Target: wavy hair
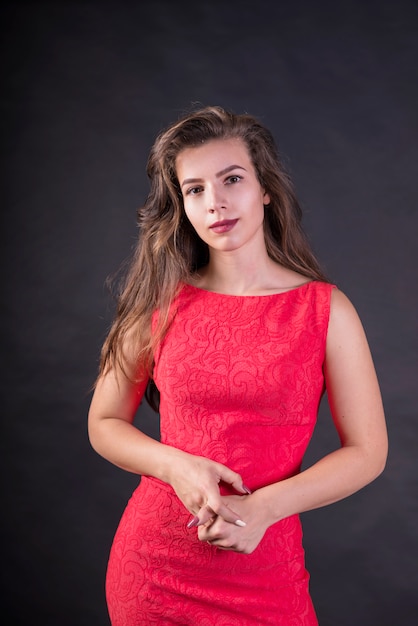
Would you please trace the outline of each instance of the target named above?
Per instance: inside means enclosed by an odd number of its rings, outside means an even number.
[[[240,139],[247,148],[260,184],[270,196],[270,203],[265,209],[264,229],[267,252],[276,262],[313,280],[327,280],[314,255],[301,225],[302,213],[291,181],[278,154],[272,133],[255,118],[247,114],[235,114],[215,105],[191,112],[158,134],[149,156],[146,170],[150,181],[150,191],[145,203],[138,211],[139,238],[119,295],[116,315],[101,352],[100,375],[117,364],[126,372],[126,365],[122,348],[127,336],[134,339],[136,361],[140,366],[137,373],[138,377],[151,376],[154,350],[163,337],[170,322],[170,307],[182,283],[189,281],[193,273],[208,263],[209,257],[208,247],[197,235],[185,214],[180,187],[176,172],[176,158],[183,149],[198,146],[207,141],[225,139]],[[158,310],[158,322],[151,331],[153,314]]]

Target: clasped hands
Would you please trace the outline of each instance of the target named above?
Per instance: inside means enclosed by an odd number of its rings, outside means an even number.
[[[258,492],[252,493],[244,484],[240,475],[221,464],[202,457],[187,455],[182,463],[177,464],[175,478],[170,481],[177,495],[193,516],[188,525],[189,530],[197,526],[199,540],[207,542],[221,549],[250,554],[258,546],[268,526],[258,504]],[[230,485],[239,495],[233,495],[221,496],[219,486],[221,482]]]
[[[207,506],[207,511],[206,515],[212,515],[204,524],[197,523],[198,529],[198,537],[200,541],[206,541],[210,544],[222,550],[230,550],[241,553],[249,554],[255,550],[264,535],[267,526],[265,525],[259,510],[257,509],[255,500],[257,496],[257,492],[251,495],[247,495],[219,496],[223,504],[230,512],[234,516],[235,521],[227,521],[220,515],[214,515]],[[238,519],[235,518],[239,515]]]

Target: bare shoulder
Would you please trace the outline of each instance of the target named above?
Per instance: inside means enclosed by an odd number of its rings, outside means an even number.
[[[333,288],[331,295],[330,323],[337,326],[349,323],[361,324],[360,318],[354,305],[344,292],[337,288]]]
[[[351,352],[367,350],[367,341],[363,325],[355,307],[349,298],[340,289],[336,288],[332,290],[330,314],[327,343],[327,351],[328,355],[343,351],[351,353]]]

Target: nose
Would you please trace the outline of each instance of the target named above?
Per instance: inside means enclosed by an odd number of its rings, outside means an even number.
[[[217,188],[218,187],[214,187],[210,189],[208,199],[208,209],[209,213],[213,214],[217,210],[226,208],[226,204],[224,196],[221,189]]]

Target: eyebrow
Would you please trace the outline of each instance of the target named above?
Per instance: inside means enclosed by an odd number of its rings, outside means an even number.
[[[238,169],[242,170],[247,171],[244,167],[234,164],[223,169],[215,174],[216,178],[218,178],[233,170]],[[181,183],[181,187],[182,187],[187,184],[202,182],[202,178],[187,178]]]

